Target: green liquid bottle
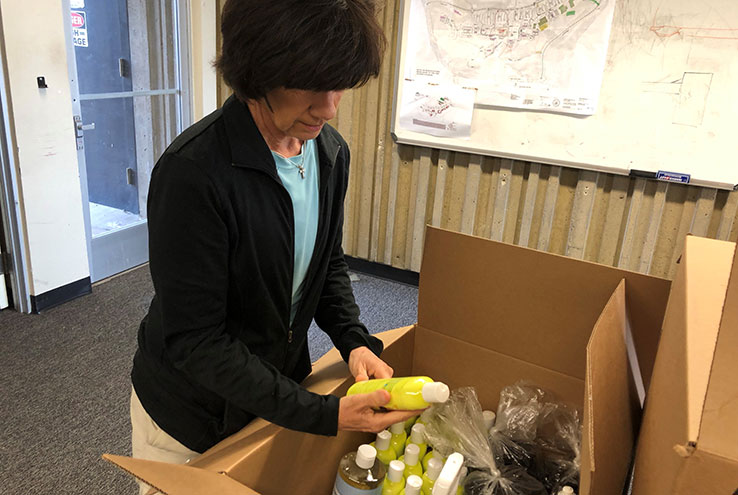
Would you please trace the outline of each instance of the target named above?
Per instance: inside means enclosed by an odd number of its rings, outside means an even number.
[[[407,478],[405,489],[400,495],[421,495],[422,485],[422,479],[416,475],[412,475]]]
[[[424,471],[428,471],[428,466],[430,459],[435,458],[441,461],[442,465],[446,459],[439,451],[435,450],[431,450],[423,457],[422,463]]]
[[[390,463],[387,475],[383,483],[381,495],[399,495],[402,491],[405,485],[404,472],[405,466],[403,462],[396,460],[390,461]]]
[[[400,422],[394,424],[390,426],[391,437],[390,442],[391,447],[393,448],[397,457],[403,454],[405,446],[405,442],[407,437],[406,433],[404,429],[404,422]]]
[[[418,445],[420,449],[419,456],[420,459],[423,459],[427,451],[427,445],[425,437],[425,424],[415,424],[412,429],[410,436],[407,438],[405,446],[406,446],[412,443]]]
[[[362,393],[369,393],[379,389],[385,389],[391,394],[391,400],[382,407],[392,410],[418,410],[427,408],[433,403],[445,402],[449,396],[449,387],[441,382],[434,382],[431,378],[424,376],[408,377],[385,379],[376,379],[357,382],[348,389],[347,395]]]
[[[384,466],[376,457],[376,449],[370,445],[364,444],[359,447],[357,451],[348,453],[341,459],[332,495],[381,495],[382,486],[386,471]]]
[[[396,459],[396,453],[390,442],[392,436],[391,432],[387,430],[384,430],[377,434],[377,438],[375,443],[375,447],[377,451],[377,458],[388,468],[391,461]]]
[[[422,491],[422,495],[431,495],[433,487],[443,467],[443,462],[436,458],[429,459],[428,467],[422,477],[423,482]]]
[[[422,476],[423,472],[421,463],[419,457],[419,449],[418,445],[410,443],[405,449],[404,459],[405,467],[404,474],[406,478],[412,475]]]
[[[412,427],[419,418],[419,416],[414,416],[405,421],[404,427],[405,425],[405,430],[407,435],[410,435]]]

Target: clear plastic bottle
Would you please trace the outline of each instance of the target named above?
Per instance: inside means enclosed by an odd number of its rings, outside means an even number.
[[[406,485],[404,491],[399,495],[420,495],[422,487],[422,479],[416,475],[412,475],[407,478]]]
[[[406,433],[404,429],[404,422],[400,422],[394,424],[390,426],[391,437],[390,444],[394,450],[397,457],[403,455],[404,450],[405,446],[405,442],[407,437]]]
[[[459,480],[459,484],[457,490],[456,495],[465,495],[464,487],[465,481],[465,479],[468,473],[468,470],[466,466],[463,466],[460,473]]]
[[[431,495],[433,487],[443,467],[443,462],[436,458],[431,458],[428,464],[428,468],[422,476],[423,484],[422,491],[423,495]]]
[[[557,495],[574,495],[575,493],[574,489],[570,486],[563,486]]]
[[[387,430],[383,430],[377,434],[377,437],[375,443],[375,447],[377,451],[377,458],[388,468],[391,461],[397,458],[394,448],[392,448],[390,443],[392,434]]]
[[[344,455],[340,462],[332,495],[381,495],[382,486],[386,471],[384,466],[376,457],[376,449],[370,445],[362,444],[357,451]]]
[[[412,427],[410,436],[406,439],[405,447],[411,443],[418,445],[420,449],[419,456],[420,459],[423,459],[427,451],[427,445],[425,437],[425,424],[417,424]]]
[[[436,382],[426,376],[415,376],[413,377],[402,377],[386,379],[374,379],[357,382],[348,389],[347,395],[362,393],[369,393],[379,389],[385,389],[390,393],[391,397],[389,402],[382,407],[392,410],[418,410],[427,408],[433,403],[445,402],[448,398],[450,392],[448,386],[441,382]]]
[[[404,471],[405,467],[404,463],[398,460],[394,460],[390,462],[387,474],[382,486],[382,495],[399,495],[402,491],[405,485]]]

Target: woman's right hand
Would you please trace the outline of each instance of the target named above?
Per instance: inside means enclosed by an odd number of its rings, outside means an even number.
[[[362,394],[356,394],[340,398],[339,407],[338,429],[348,431],[359,431],[376,433],[388,428],[392,424],[404,421],[423,412],[421,411],[379,411],[375,410],[389,402],[390,394],[385,390],[381,389],[370,393]]]

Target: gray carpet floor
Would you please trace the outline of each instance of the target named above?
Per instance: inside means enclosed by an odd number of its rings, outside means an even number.
[[[137,491],[134,480],[99,458],[105,452],[130,455],[130,427],[129,422],[130,370],[138,324],[146,312],[154,292],[147,265],[95,285],[92,294],[67,303],[39,315],[27,315],[8,310],[0,312],[0,468],[0,494],[133,494]],[[417,313],[417,288],[356,273],[359,278],[353,285],[357,301],[362,311],[362,319],[372,333],[415,323]],[[314,326],[310,330],[311,355],[314,361],[332,347],[329,338]]]

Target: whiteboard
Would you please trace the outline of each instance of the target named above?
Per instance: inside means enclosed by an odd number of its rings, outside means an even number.
[[[475,105],[470,139],[437,137],[402,129],[399,125],[398,101],[402,100],[406,69],[410,0],[401,0],[400,19],[392,128],[393,138],[400,143],[651,178],[686,181],[691,184],[724,189],[736,189],[738,185],[738,43],[738,2],[734,0],[617,0],[599,100],[595,114],[587,117]]]

